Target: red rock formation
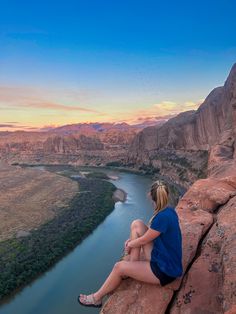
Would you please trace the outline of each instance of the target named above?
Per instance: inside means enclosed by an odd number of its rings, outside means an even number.
[[[127,124],[101,123],[80,124],[68,125],[42,132],[24,132],[20,131],[14,132],[0,132],[0,155],[1,159],[13,163],[30,163],[34,164],[39,163],[67,163],[97,165],[104,165],[109,162],[114,161],[122,162],[125,158],[129,146],[136,133],[141,130],[139,126],[132,126]]]
[[[97,139],[84,136],[86,135],[81,135],[77,138],[72,135],[66,137],[56,136],[50,136],[43,144],[43,149],[45,153],[60,153],[64,154],[69,153],[75,153],[81,150],[100,150],[104,149],[104,146],[99,139]]]
[[[227,130],[232,130],[232,116],[233,108],[236,104],[236,63],[232,69],[224,85],[214,89],[196,111],[194,110],[183,112],[175,117],[170,119],[165,123],[158,127],[152,127],[146,128],[135,137],[133,144],[133,149],[138,155],[142,150],[154,150],[164,148],[191,150],[208,150],[213,145],[219,142],[220,137],[223,132]]]
[[[171,310],[172,314],[191,313],[210,313],[219,314],[228,310],[236,301],[236,269],[235,250],[236,246],[235,229],[235,224],[236,196],[232,196],[232,187],[228,185],[229,191],[226,186],[222,181],[218,185],[219,194],[225,191],[227,196],[223,199],[221,194],[217,198],[218,204],[226,204],[217,207],[218,214],[215,217],[215,222],[203,242],[201,248],[199,255],[184,278],[180,291],[178,292]],[[208,207],[209,203],[204,201],[203,194],[199,197],[202,199],[202,204]],[[211,211],[216,209],[214,201]],[[236,185],[233,193],[236,195]],[[205,199],[209,197],[205,192]],[[212,190],[210,186],[206,191]],[[234,177],[234,183],[236,182],[236,177]],[[207,186],[206,181],[204,186]]]

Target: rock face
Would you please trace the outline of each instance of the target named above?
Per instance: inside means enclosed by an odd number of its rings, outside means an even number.
[[[189,187],[196,179],[205,177],[213,172],[219,159],[230,159],[235,151],[233,142],[235,137],[235,122],[236,90],[236,65],[234,65],[224,85],[213,90],[198,109],[181,113],[160,126],[147,128],[137,134],[132,143],[130,152],[128,158],[128,163],[141,166],[144,165],[152,167],[169,176],[172,180],[176,181],[180,176],[186,187]],[[209,168],[207,172],[208,153],[210,153]]]
[[[118,165],[124,164],[127,158],[127,151],[131,142],[136,134],[140,131],[147,125],[153,125],[152,123],[160,125],[164,123],[167,119],[160,119],[152,122],[147,121],[141,124],[134,125],[130,125],[126,123],[82,123],[67,125],[55,128],[44,128],[36,132],[23,131],[7,132],[0,132],[0,159],[10,163],[51,164],[64,164],[91,165],[95,166],[100,165],[104,165],[111,163]]]
[[[80,124],[70,125],[52,129],[42,132],[24,132],[20,131],[12,132],[0,132],[0,158],[11,163],[26,163],[37,164],[41,163],[48,164],[70,164],[105,165],[109,162],[123,163],[129,146],[136,133],[140,131],[140,126],[135,127],[124,123],[120,124],[105,123],[101,124]]]
[[[219,213],[216,217],[215,222],[203,242],[200,255],[195,261],[184,279],[182,286],[176,297],[170,313],[176,314],[187,313],[212,313],[219,314],[230,309],[232,305],[236,303],[236,263],[235,259],[236,253],[236,249],[235,224],[231,223],[235,220],[235,215],[236,195],[225,204],[219,208]],[[188,297],[186,301],[186,294]]]
[[[236,313],[236,205],[236,112],[236,65],[234,65],[224,86],[216,89],[209,95],[197,111],[188,112],[180,115],[157,128],[151,127],[145,129],[136,136],[132,144],[132,151],[128,160],[141,165],[148,165],[162,169],[165,152],[172,152],[172,172],[174,156],[189,156],[187,160],[191,163],[191,158],[200,151],[208,151],[208,166],[205,172],[206,178],[200,179],[193,183],[178,203],[176,207],[179,217],[183,239],[183,258],[184,276],[166,287],[156,286],[134,280],[130,278],[123,281],[119,288],[113,291],[101,310],[101,314],[119,314],[124,313],[147,314],[160,314],[164,313],[179,314],[205,314]],[[169,166],[165,162],[166,169]],[[169,176],[174,175],[168,172]]]
[[[79,139],[73,136],[69,136],[64,138],[60,136],[49,137],[43,144],[43,149],[45,153],[59,153],[63,154],[70,153],[75,153],[81,150],[100,150],[104,149],[104,145],[102,144],[100,140],[88,137],[84,135],[80,135]]]

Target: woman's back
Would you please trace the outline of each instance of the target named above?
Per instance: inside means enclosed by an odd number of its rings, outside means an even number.
[[[182,239],[181,230],[179,224],[178,216],[174,208],[170,206],[166,206],[165,209],[161,210],[153,219],[151,223],[150,228],[151,228],[162,233],[153,241],[153,248],[151,254],[151,261],[156,262],[161,270],[168,275],[173,277],[177,277],[181,276],[183,272],[182,263]]]

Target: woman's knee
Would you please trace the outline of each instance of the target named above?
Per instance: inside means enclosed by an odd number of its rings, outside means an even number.
[[[132,221],[131,225],[131,229],[135,228],[139,228],[144,226],[145,225],[143,221],[140,219],[136,219]]]
[[[119,261],[115,263],[113,268],[113,272],[114,271],[120,274],[121,275],[123,274],[124,266],[124,261]]]

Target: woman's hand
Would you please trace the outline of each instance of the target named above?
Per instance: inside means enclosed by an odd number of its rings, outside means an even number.
[[[124,249],[125,247],[125,251],[128,255],[129,253],[131,249],[132,248],[128,247],[128,243],[132,240],[131,239],[127,239],[125,242]]]

